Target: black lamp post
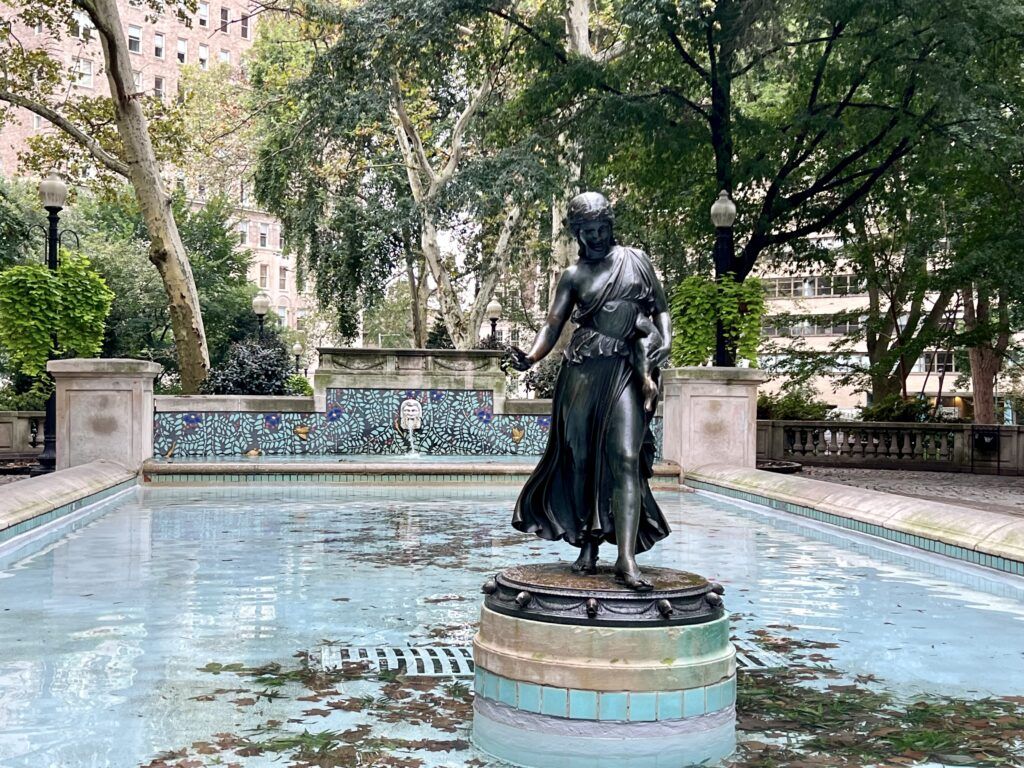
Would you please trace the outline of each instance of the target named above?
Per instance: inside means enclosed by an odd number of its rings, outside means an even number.
[[[261,341],[264,337],[264,329],[265,317],[269,310],[271,302],[269,297],[265,293],[261,292],[252,299],[252,309],[258,320],[258,336]]]
[[[295,374],[298,375],[300,368],[300,358],[303,351],[303,347],[301,343],[297,342],[292,346],[292,353],[295,359]]]
[[[63,208],[67,197],[68,188],[56,172],[51,172],[49,176],[39,184],[39,193],[42,203],[48,214],[48,225],[46,241],[47,257],[47,267],[52,273],[58,269],[59,213]],[[37,464],[31,471],[32,476],[53,472],[56,464],[56,390],[52,390],[46,403],[44,429],[43,450],[37,460]]]
[[[734,271],[734,249],[733,226],[736,216],[736,208],[727,191],[723,190],[711,208],[711,218],[716,228],[716,236],[714,252],[715,280],[720,283],[728,273]],[[718,367],[730,367],[735,365],[735,354],[727,345],[721,318],[716,319],[716,346],[714,360],[714,365]]]
[[[498,319],[501,317],[502,310],[502,306],[495,297],[491,299],[486,308],[486,315],[489,319],[491,328],[490,339],[493,345],[496,341],[496,327]]]

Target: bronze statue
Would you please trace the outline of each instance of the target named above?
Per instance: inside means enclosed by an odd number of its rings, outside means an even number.
[[[648,481],[652,474],[655,442],[649,428],[657,402],[660,369],[670,356],[671,324],[665,293],[645,253],[614,243],[613,214],[609,202],[599,193],[587,192],[571,200],[566,221],[579,244],[579,260],[561,275],[548,317],[529,353],[510,347],[505,363],[523,372],[550,353],[570,316],[577,326],[567,347],[555,388],[549,440],[544,455],[519,496],[511,524],[517,529],[550,540],[564,539],[581,550],[572,570],[594,574],[602,540],[617,544],[616,578],[635,591],[649,591],[653,585],[641,575],[635,556],[669,534],[670,529],[651,492]]]

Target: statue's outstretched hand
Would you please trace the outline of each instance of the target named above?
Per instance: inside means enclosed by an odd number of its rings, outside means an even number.
[[[504,352],[500,366],[503,371],[507,372],[510,367],[518,371],[526,371],[530,369],[532,365],[528,358],[527,353],[515,346],[506,346]]]
[[[666,343],[653,350],[650,356],[650,360],[653,365],[660,369],[664,368],[669,360],[671,353],[671,342]]]

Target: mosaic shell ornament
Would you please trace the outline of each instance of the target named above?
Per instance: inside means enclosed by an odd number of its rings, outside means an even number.
[[[309,436],[310,428],[307,424],[301,424],[294,427],[293,432],[294,434],[304,441],[307,441]]]

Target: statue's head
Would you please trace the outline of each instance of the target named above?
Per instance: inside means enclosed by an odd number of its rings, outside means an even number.
[[[579,256],[584,259],[597,260],[605,257],[615,243],[613,231],[614,215],[610,204],[604,196],[596,192],[585,192],[573,198],[568,205],[567,222],[570,229],[580,246]]]

